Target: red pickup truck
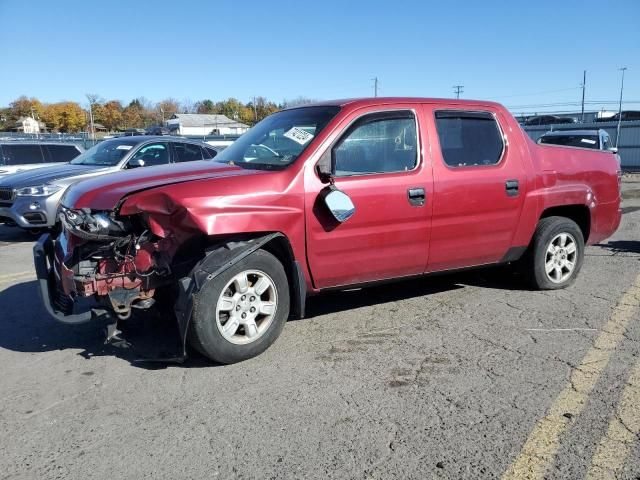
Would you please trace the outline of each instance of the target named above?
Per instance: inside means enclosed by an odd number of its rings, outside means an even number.
[[[85,180],[69,189],[60,203],[60,231],[41,238],[33,250],[43,300],[50,314],[64,323],[78,323],[106,317],[113,335],[117,319],[127,319],[133,310],[151,308],[157,298],[170,299],[180,327],[183,349],[187,342],[214,361],[230,363],[256,356],[276,340],[289,316],[304,317],[306,296],[324,291],[477,266],[514,263],[524,269],[536,289],[564,288],[574,281],[582,265],[585,245],[599,242],[614,233],[620,221],[620,168],[613,153],[580,148],[539,145],[532,142],[505,108],[497,103],[419,98],[373,98],[320,103],[281,111],[264,119],[214,159],[169,167],[159,166]]]

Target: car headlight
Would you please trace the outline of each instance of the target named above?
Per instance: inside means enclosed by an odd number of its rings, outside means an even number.
[[[25,187],[16,189],[16,196],[49,196],[57,192],[63,188],[63,187],[56,185],[43,184],[43,185]]]

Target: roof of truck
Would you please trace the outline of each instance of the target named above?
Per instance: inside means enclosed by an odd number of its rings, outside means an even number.
[[[348,105],[355,107],[363,107],[384,104],[411,103],[445,104],[448,105],[473,106],[484,105],[498,107],[503,107],[499,103],[490,101],[476,100],[468,100],[422,97],[367,97],[363,98],[357,98],[339,99],[316,102],[291,107],[290,109],[307,107],[312,106],[338,106],[343,107]]]

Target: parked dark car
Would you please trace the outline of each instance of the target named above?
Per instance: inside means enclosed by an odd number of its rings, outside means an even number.
[[[640,120],[640,111],[624,111],[614,115],[610,117],[602,118],[597,118],[595,122],[618,122],[619,118],[622,121],[635,121]]]
[[[48,166],[55,163],[68,162],[72,160],[83,152],[82,148],[74,144],[12,141],[0,143],[0,179],[4,176],[26,170]]]
[[[612,150],[614,148],[609,135],[604,129],[592,130],[563,130],[548,132],[538,139],[538,144],[549,144],[575,147],[605,150]]]
[[[149,135],[154,135],[158,136],[163,135],[169,135],[171,134],[168,128],[161,126],[151,126],[146,129],[146,134]]]
[[[530,126],[540,125],[561,124],[576,123],[575,119],[571,117],[564,117],[552,115],[540,115],[526,118],[524,122],[525,125]]]
[[[130,128],[132,129],[127,129],[123,131],[121,136],[131,136],[146,135],[147,133],[145,129],[139,128]]]

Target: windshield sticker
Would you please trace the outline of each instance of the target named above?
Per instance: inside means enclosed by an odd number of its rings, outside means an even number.
[[[310,141],[314,136],[314,135],[308,132],[297,127],[293,127],[282,135],[292,140],[301,145],[304,145]]]
[[[118,150],[127,150],[127,151],[131,149],[133,147],[130,145],[119,145],[115,148]]]

